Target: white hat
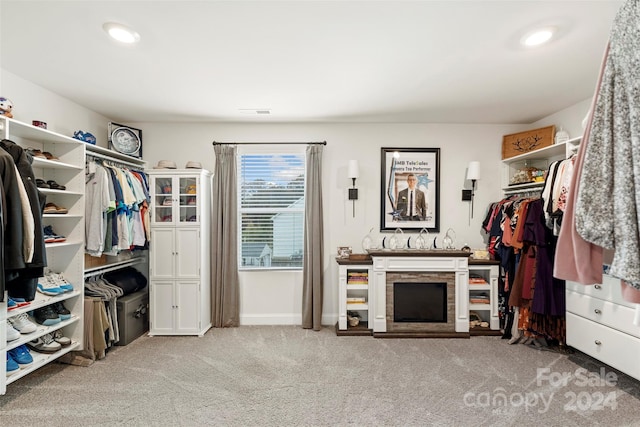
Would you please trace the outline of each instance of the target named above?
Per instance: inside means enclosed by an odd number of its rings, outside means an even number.
[[[188,168],[195,169],[202,169],[202,166],[200,162],[190,161],[189,160],[186,164],[185,168],[190,169]]]
[[[157,165],[152,168],[157,169],[177,169],[176,163],[172,161],[166,160],[160,160]]]

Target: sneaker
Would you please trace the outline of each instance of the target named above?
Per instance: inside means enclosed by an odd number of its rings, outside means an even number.
[[[17,330],[22,334],[28,334],[33,332],[37,330],[37,325],[31,321],[26,313],[22,313],[12,317],[8,319],[8,322]]]
[[[9,376],[14,374],[18,372],[20,368],[19,364],[12,358],[9,352],[7,352],[6,355],[7,359],[6,366],[6,376]]]
[[[7,303],[7,311],[9,311],[14,310],[18,308],[18,304],[10,297],[9,296]]]
[[[30,305],[31,301],[27,301],[23,298],[19,297],[10,297],[17,305],[18,308],[23,307],[29,305]]]
[[[27,343],[28,347],[38,352],[45,353],[54,353],[62,348],[61,344],[54,341],[52,334],[47,334],[43,336],[31,341]]]
[[[62,330],[59,329],[52,333],[54,334],[53,335],[54,341],[58,343],[62,346],[65,347],[71,344],[71,339],[63,335]]]
[[[74,288],[72,284],[66,280],[62,274],[63,273],[50,273],[49,276],[49,280],[59,287],[63,292],[68,292],[73,291]]]
[[[66,241],[66,237],[59,235],[56,234],[53,229],[51,225],[48,225],[43,228],[44,234],[44,239],[45,243],[57,243]]]
[[[54,296],[62,294],[64,292],[47,274],[43,277],[38,278],[37,291],[45,295]]]
[[[57,302],[51,305],[51,306],[54,312],[56,312],[61,320],[67,320],[71,318],[71,312],[64,306],[62,302]]]
[[[7,326],[6,328],[7,332],[6,337],[7,342],[15,340],[20,338],[21,334],[20,333],[17,329],[15,329],[11,323],[12,322],[7,322]]]
[[[33,316],[37,323],[47,326],[51,326],[56,324],[61,321],[59,316],[57,312],[55,312],[51,305],[34,310],[33,312]]]
[[[17,362],[20,367],[24,367],[29,365],[33,362],[33,358],[30,353],[28,349],[25,345],[21,345],[9,351],[8,352],[15,362]]]

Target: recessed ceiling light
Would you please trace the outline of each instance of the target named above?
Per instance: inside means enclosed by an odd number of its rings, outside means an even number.
[[[538,29],[529,32],[524,35],[520,40],[521,44],[527,47],[532,47],[539,46],[550,41],[555,33],[555,28],[549,27]]]
[[[103,28],[110,37],[120,42],[130,44],[137,43],[140,39],[140,35],[134,30],[124,25],[111,22],[103,24]]]

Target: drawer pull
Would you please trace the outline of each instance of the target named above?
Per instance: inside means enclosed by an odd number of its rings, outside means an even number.
[[[594,285],[595,289],[600,290],[602,289],[602,286],[600,284],[596,284]]]
[[[598,346],[602,344],[600,340],[596,340],[594,341],[597,346],[598,344]]]
[[[595,314],[599,314],[598,315],[602,314],[601,310],[600,309],[596,309],[594,310]]]

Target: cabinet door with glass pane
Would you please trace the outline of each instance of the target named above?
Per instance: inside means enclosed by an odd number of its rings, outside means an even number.
[[[176,174],[150,174],[151,178],[152,198],[152,213],[151,220],[154,225],[165,225],[170,226],[181,225],[197,225],[200,221],[200,175],[174,173]]]
[[[177,176],[179,192],[179,211],[177,219],[179,223],[187,223],[191,224],[200,222],[199,201],[200,186],[199,183],[199,176]]]

